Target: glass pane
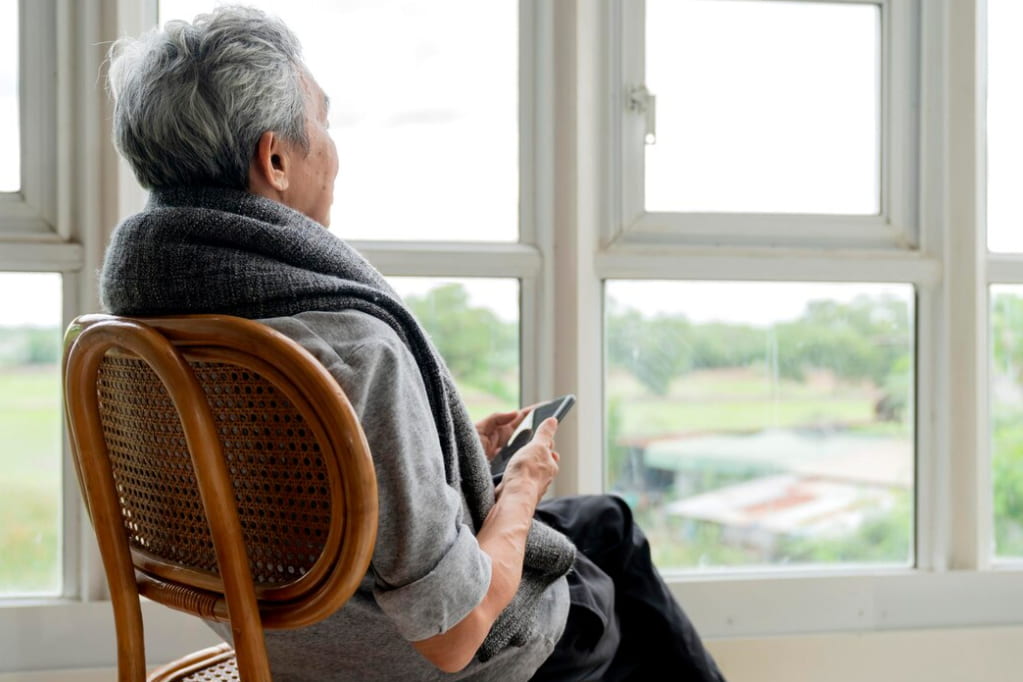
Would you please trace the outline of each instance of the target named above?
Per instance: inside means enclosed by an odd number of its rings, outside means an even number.
[[[0,536],[0,596],[58,594],[61,590],[60,527],[62,420],[59,370],[62,338],[61,319],[61,276],[57,274],[0,273],[0,300],[4,301],[0,333],[0,430],[5,442],[0,451]]]
[[[308,0],[262,0],[251,3],[281,17],[301,40],[309,68],[331,99],[330,127],[341,158],[330,228],[347,239],[514,241],[518,239],[518,12],[516,0],[433,0],[424,3],[399,0],[324,2]],[[171,18],[192,19],[196,13],[212,8],[213,2],[160,0],[161,22]]]
[[[1023,252],[1023,215],[1018,198],[1019,188],[1023,182],[1023,131],[1020,126],[1023,115],[1023,91],[1019,88],[1023,76],[1023,43],[1018,39],[1023,27],[1023,4],[1015,0],[988,0],[987,7],[988,16],[987,43],[988,54],[987,113],[987,219],[988,243],[990,250],[998,252]]]
[[[19,39],[18,0],[0,0],[0,136],[4,144],[6,161],[0,163],[0,192],[14,192],[20,189],[20,155],[21,140],[19,106]]]
[[[451,371],[474,420],[478,420],[492,413],[517,409],[520,404],[519,307],[519,283],[517,279],[471,279],[392,277],[388,280],[404,299],[428,333]]]
[[[908,285],[754,282],[609,281],[606,285],[606,488],[625,497],[650,533],[654,558],[662,569],[700,569],[790,565],[907,564],[912,561],[914,470],[914,291]]]
[[[999,557],[1023,557],[1023,286],[1017,285],[991,286],[990,298],[991,302],[990,331],[992,357],[990,367],[990,391],[994,528],[994,552]]]
[[[648,0],[646,19],[646,85],[657,97],[656,143],[646,146],[646,210],[653,211],[878,214],[880,205],[879,120],[880,84],[880,11],[877,5],[844,3]]]

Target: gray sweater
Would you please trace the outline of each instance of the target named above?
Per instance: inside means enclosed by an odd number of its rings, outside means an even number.
[[[421,435],[429,431],[423,424],[432,421],[434,450],[411,453],[442,462],[444,485],[461,498],[464,524],[474,534],[493,505],[494,494],[488,466],[479,440],[447,368],[419,324],[382,277],[359,253],[315,222],[282,204],[242,191],[210,187],[181,187],[153,192],[146,210],[125,220],[112,235],[101,275],[101,298],[108,312],[124,315],[219,313],[259,319],[297,316],[311,311],[358,312],[377,321],[389,334],[386,346],[403,347],[410,375],[418,373],[419,387],[429,408],[415,428]],[[500,615],[477,654],[481,663],[536,640],[536,618],[552,584],[559,582],[572,565],[576,549],[564,536],[535,519],[527,538],[522,580],[513,601]],[[433,624],[422,631],[416,623],[394,630],[407,640],[434,635]],[[399,401],[410,393],[404,383],[390,393],[398,407],[395,419],[407,419]],[[359,340],[354,350],[379,355],[381,343],[370,343],[363,349]],[[406,583],[384,581],[384,586],[393,589]],[[419,510],[410,506],[395,513],[410,514]],[[362,378],[381,391],[371,375]],[[457,623],[446,613],[440,623]]]
[[[526,680],[549,655],[563,630],[568,610],[568,592],[565,577],[548,586],[533,612],[530,638],[519,646],[510,646],[487,661],[476,660],[455,676],[444,674],[419,655],[409,643],[447,631],[481,601],[489,586],[491,562],[476,542],[462,494],[445,480],[443,461],[423,384],[413,358],[387,324],[360,312],[303,312],[295,316],[260,320],[295,340],[320,360],[344,389],[363,425],[373,455],[379,488],[380,514],[378,537],[371,568],[358,591],[345,606],[322,623],[293,632],[267,632],[267,644],[275,681],[384,680],[469,680],[511,682]]]

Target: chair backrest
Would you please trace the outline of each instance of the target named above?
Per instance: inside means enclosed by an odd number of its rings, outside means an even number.
[[[143,680],[145,664],[139,595],[210,620],[230,623],[242,680],[269,679],[262,628],[296,628],[316,622],[333,613],[352,595],[368,569],[377,530],[377,492],[373,463],[359,421],[339,385],[313,356],[286,337],[257,322],[217,314],[137,319],[89,314],[73,321],[65,336],[64,367],[65,410],[79,483],[98,539],[116,618],[120,680]]]

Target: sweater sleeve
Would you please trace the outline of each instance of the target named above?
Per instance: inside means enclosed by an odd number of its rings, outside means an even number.
[[[371,567],[376,602],[406,640],[418,641],[444,632],[464,618],[483,599],[490,585],[491,560],[480,548],[467,523],[461,492],[447,483],[437,432],[422,379],[412,355],[386,323],[359,312],[306,312],[292,317],[261,320],[309,350],[339,382],[361,421],[374,460],[379,496],[379,527]]]

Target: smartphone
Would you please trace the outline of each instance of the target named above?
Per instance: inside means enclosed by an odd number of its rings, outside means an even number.
[[[534,431],[542,422],[551,417],[555,417],[560,423],[575,403],[576,399],[574,395],[567,394],[542,403],[534,407],[525,417],[513,433],[507,443],[491,462],[491,471],[494,476],[502,473],[512,455],[532,438]]]

